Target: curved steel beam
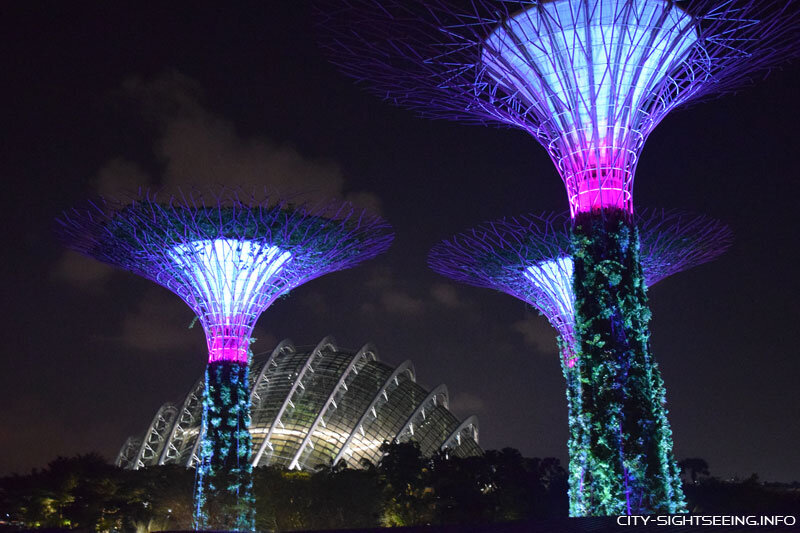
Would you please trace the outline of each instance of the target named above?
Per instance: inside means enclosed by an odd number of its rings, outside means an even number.
[[[361,359],[365,359],[374,361],[378,359],[374,351],[370,345],[366,344],[356,353],[342,374],[336,385],[332,390],[322,408],[307,432],[298,450],[289,464],[288,469],[301,469],[298,462],[303,452],[310,441],[314,432],[334,400],[340,389],[344,386],[346,391],[345,382],[353,371],[357,376],[358,372],[356,365]]]
[[[253,382],[250,398],[251,408],[255,397],[260,400],[260,395],[258,394],[259,386],[263,383],[268,384],[268,382],[265,378],[271,364],[279,354],[283,354],[285,350],[295,352],[296,350],[295,346],[290,339],[287,338],[281,341],[272,352],[260,371],[258,375]]]
[[[126,440],[119,452],[115,461],[115,466],[125,469],[129,469],[134,464],[135,455],[131,456],[131,452],[140,448],[141,442],[139,438],[130,435]]]
[[[351,431],[348,437],[333,460],[334,465],[339,462],[351,443],[357,431],[361,428],[370,412],[372,411],[382,395],[386,395],[386,391],[393,381],[399,386],[398,378],[404,372],[409,372],[411,380],[415,382],[415,370],[411,360],[404,360],[385,381],[378,391],[370,404],[365,410]]]
[[[270,439],[277,424],[281,423],[280,420],[297,389],[300,385],[308,370],[313,371],[312,364],[325,347],[330,347],[336,350],[335,341],[332,336],[326,336],[314,349],[310,354],[297,377],[275,417],[270,425],[270,427],[252,461],[252,466],[258,466],[266,448],[270,443]]]
[[[471,428],[472,437],[475,442],[478,443],[478,439],[479,425],[477,416],[473,415],[463,420],[459,426],[447,437],[439,449],[444,450],[447,448],[456,448],[460,443],[460,436],[463,431],[468,428]],[[451,445],[453,441],[458,441],[455,446]]]
[[[198,449],[203,436],[203,432],[202,421],[201,424],[198,428],[197,435],[193,444],[191,452],[188,457],[186,463],[186,467],[191,467],[196,464],[199,459],[198,453]]]
[[[433,389],[428,395],[417,407],[411,414],[402,428],[395,436],[395,440],[397,440],[408,430],[413,437],[413,422],[418,415],[422,413],[424,417],[424,409],[427,403],[433,402],[436,406],[436,397],[440,395],[444,397],[443,405],[447,409],[449,401],[449,395],[447,387],[445,384],[441,384]]]
[[[202,405],[202,399],[200,395],[204,387],[204,379],[199,379],[187,395],[178,414],[176,416],[165,445],[162,450],[157,463],[159,465],[163,465],[170,457],[170,451],[173,450],[177,453],[176,458],[180,456],[180,451],[174,444],[175,439],[179,431],[186,432],[196,420],[196,414],[190,409],[193,399],[197,405]]]
[[[137,470],[141,467],[148,466],[144,464],[145,457],[145,453],[151,453],[153,457],[159,457],[162,448],[166,443],[166,436],[164,432],[167,427],[172,427],[172,423],[178,412],[174,404],[167,402],[160,407],[151,422],[143,437],[139,450],[133,464],[132,469]]]

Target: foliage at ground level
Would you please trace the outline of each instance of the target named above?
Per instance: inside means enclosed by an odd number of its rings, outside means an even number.
[[[429,460],[421,456],[415,444],[386,444],[381,462],[359,471],[322,464],[316,472],[292,471],[276,468],[259,468],[254,471],[256,526],[259,531],[311,530],[433,524],[469,524],[566,519],[568,510],[566,473],[556,459],[528,459],[512,448],[486,452],[485,456],[461,459],[439,455]],[[11,523],[21,528],[59,528],[80,531],[146,531],[190,529],[192,525],[194,470],[168,465],[132,471],[115,468],[95,453],[71,458],[57,458],[44,469],[0,479],[0,528]],[[800,483],[786,484],[762,483],[755,475],[743,480],[722,480],[711,476],[706,461],[690,457],[680,462],[689,511],[696,514],[735,515],[794,515],[800,507]]]
[[[381,463],[358,470],[322,465],[316,472],[292,471],[271,467],[255,469],[253,487],[256,503],[256,529],[280,531],[434,524],[468,524],[567,516],[566,473],[556,459],[523,458],[517,450],[488,451],[484,456],[461,459],[441,454],[429,459],[422,457],[416,444],[385,444]],[[6,522],[29,528],[66,528],[87,531],[151,531],[167,529],[190,529],[192,525],[194,470],[168,465],[129,471],[113,467],[95,453],[71,458],[58,458],[42,470],[23,476],[14,475],[0,480],[0,515]]]

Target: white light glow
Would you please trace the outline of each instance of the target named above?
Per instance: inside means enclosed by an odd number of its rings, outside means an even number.
[[[288,251],[283,252],[276,246],[270,246],[251,241],[226,239],[196,241],[173,247],[169,254],[173,261],[190,274],[197,287],[219,316],[232,317],[242,312],[247,306],[265,287],[290,259],[291,255]]]
[[[488,76],[518,102],[519,112],[536,118],[541,125],[533,134],[546,145],[565,182],[573,216],[578,212],[607,208],[632,209],[633,172],[646,136],[655,125],[651,117],[660,117],[665,106],[672,105],[674,98],[664,96],[680,89],[669,78],[698,39],[692,18],[668,0],[595,0],[583,1],[558,0],[537,3],[503,21],[484,41],[481,60]]]
[[[559,318],[573,320],[574,312],[574,295],[572,287],[573,261],[570,257],[560,257],[553,260],[548,260],[528,267],[524,272],[525,277],[542,293],[546,296],[549,301],[558,311]]]
[[[608,137],[606,131],[610,125],[615,130],[627,127],[624,115],[630,115],[630,109],[639,109],[668,72],[697,40],[696,32],[685,30],[691,24],[691,17],[665,0],[605,0],[585,2],[557,1],[543,2],[517,14],[503,23],[486,40],[482,59],[492,77],[510,91],[517,92],[532,105],[546,104],[548,113],[569,125],[565,129],[582,133],[588,142],[596,132],[602,140]]]

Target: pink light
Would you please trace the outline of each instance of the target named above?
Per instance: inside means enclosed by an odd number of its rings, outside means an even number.
[[[590,149],[578,151],[569,157],[560,159],[558,167],[567,189],[572,218],[580,213],[603,209],[618,209],[633,213],[632,195],[633,175],[630,169],[636,164],[637,154],[630,150],[611,147],[601,142],[599,149]]]
[[[504,101],[500,93],[508,96],[513,108],[523,110],[527,121],[534,118],[527,128],[546,146],[565,183],[573,217],[579,213],[607,209],[620,209],[632,213],[633,175],[645,138],[667,106],[662,95],[678,91],[671,75],[680,68],[699,39],[693,17],[668,0],[604,0],[599,2],[555,1],[525,2],[525,7],[499,23],[482,43],[481,56],[492,100]]]
[[[595,173],[590,173],[591,175],[577,182],[577,192],[569,198],[573,213],[580,213],[599,209],[614,208],[622,209],[631,212],[633,204],[629,201],[631,194],[626,189],[623,176],[613,175],[602,178],[596,177]]]
[[[207,342],[209,358],[208,362],[225,361],[231,361],[248,364],[248,352],[250,332],[248,327],[242,326],[211,326],[207,332]]]

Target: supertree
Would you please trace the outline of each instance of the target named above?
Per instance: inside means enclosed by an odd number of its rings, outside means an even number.
[[[756,74],[798,52],[798,3],[792,0],[470,0],[330,0],[319,3],[316,11],[323,45],[336,64],[380,95],[427,116],[514,127],[527,131],[547,149],[564,183],[570,208],[576,340],[589,445],[585,482],[591,495],[588,514],[608,515],[638,512],[678,512],[683,504],[667,483],[674,466],[670,443],[656,437],[671,433],[657,399],[643,395],[653,381],[661,382],[647,343],[650,313],[641,273],[638,237],[632,222],[634,172],[647,136],[672,109],[737,88]]]
[[[570,515],[583,517],[587,511],[584,495],[584,480],[588,444],[581,398],[581,386],[575,334],[573,278],[573,261],[570,251],[570,220],[567,214],[544,213],[539,215],[533,214],[490,222],[444,241],[432,248],[428,262],[433,271],[463,283],[501,291],[524,301],[540,312],[556,330],[562,371],[566,381],[569,429],[569,483]],[[732,243],[732,234],[727,226],[711,218],[684,212],[651,209],[638,211],[635,219],[641,235],[641,261],[645,285],[649,287],[669,276],[712,260],[725,251]],[[679,472],[670,472],[670,483],[677,492],[681,490]],[[653,393],[662,394],[660,401],[664,402],[663,387]]]
[[[344,203],[319,206],[296,206],[279,199],[222,188],[216,191],[196,191],[161,198],[147,190],[121,199],[98,199],[85,208],[68,210],[58,219],[61,239],[73,250],[145,277],[173,292],[191,307],[204,330],[208,349],[202,430],[195,489],[195,529],[254,530],[254,504],[252,490],[248,368],[252,330],[260,314],[278,298],[299,285],[327,273],[348,268],[387,250],[393,237],[385,221]]]

